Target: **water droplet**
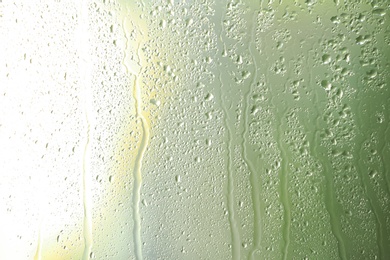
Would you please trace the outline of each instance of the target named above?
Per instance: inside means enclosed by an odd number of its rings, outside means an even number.
[[[214,98],[213,94],[209,93],[208,93],[205,98],[206,101],[210,101]]]
[[[142,199],[142,203],[146,208],[148,205],[148,204],[146,200],[144,199]]]
[[[325,54],[322,56],[322,60],[323,64],[329,64],[331,61],[331,56],[329,54]]]
[[[161,101],[155,99],[151,99],[150,102],[152,104],[158,107],[159,105],[160,107]]]
[[[377,8],[379,9],[375,9],[371,12],[375,15],[384,16],[386,15],[386,10],[381,8]]]
[[[375,170],[371,170],[369,173],[370,178],[375,178],[377,176],[378,172]]]
[[[160,24],[160,27],[164,29],[165,27],[166,29],[167,24],[166,20],[161,20],[159,26]]]
[[[192,25],[194,21],[192,18],[190,18],[186,20],[186,26],[188,27]]]
[[[371,79],[376,77],[377,75],[377,71],[374,69],[371,70],[366,73],[369,78],[371,78]]]
[[[245,79],[249,78],[251,74],[249,71],[242,71],[241,75],[242,73],[242,78]]]
[[[330,91],[332,86],[330,82],[327,80],[323,80],[321,81],[321,85],[326,91]]]

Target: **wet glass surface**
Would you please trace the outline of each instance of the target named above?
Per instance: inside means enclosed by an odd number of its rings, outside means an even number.
[[[8,1],[0,1],[0,115],[0,211],[0,259],[379,259],[388,259],[390,255],[390,122],[390,39],[389,2],[384,0],[362,0],[350,2],[339,0],[224,1],[220,0],[188,1],[111,1]]]

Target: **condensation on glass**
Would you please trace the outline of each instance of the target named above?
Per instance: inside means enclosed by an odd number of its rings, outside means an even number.
[[[0,144],[2,152],[0,159],[0,259],[330,259],[388,259],[390,255],[390,85],[390,16],[388,0],[224,1],[220,0],[200,1],[179,0],[159,1],[101,0],[5,1],[0,1]]]

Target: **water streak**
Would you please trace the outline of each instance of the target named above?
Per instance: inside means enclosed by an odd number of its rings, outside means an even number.
[[[224,99],[222,95],[223,91],[223,85],[221,75],[219,75],[220,87],[221,91],[220,96],[222,104],[222,108],[224,116],[224,126],[227,131],[227,160],[226,167],[228,175],[227,191],[228,193],[227,199],[229,223],[231,232],[232,246],[232,259],[236,260],[240,259],[240,238],[239,231],[237,225],[237,221],[235,217],[234,200],[234,179],[232,167],[232,135],[231,130],[229,126],[229,114],[225,104]]]
[[[254,45],[255,35],[255,31],[258,11],[254,11],[252,19],[251,32],[251,38],[249,44],[249,50],[254,66],[254,70],[253,77],[248,88],[248,90],[245,95],[245,99],[244,106],[243,110],[244,130],[242,134],[242,156],[245,162],[249,169],[250,173],[251,196],[252,200],[254,219],[253,227],[254,231],[253,236],[253,246],[249,254],[249,259],[254,259],[256,251],[261,249],[260,248],[262,234],[261,211],[261,207],[264,205],[260,199],[260,187],[263,185],[259,179],[259,173],[255,171],[255,168],[252,163],[248,158],[248,143],[247,138],[249,126],[248,122],[249,114],[249,109],[250,95],[252,92],[252,86],[256,83],[258,66],[257,62],[258,55],[255,56],[255,52],[257,55],[256,49]]]
[[[34,260],[41,260],[42,243],[42,238],[41,234],[42,228],[42,220],[40,223],[38,234],[38,242],[36,252],[34,258]]]
[[[291,224],[291,210],[290,201],[288,193],[288,165],[286,148],[283,144],[282,133],[282,125],[283,119],[286,114],[287,108],[284,108],[280,116],[280,122],[278,123],[276,137],[278,147],[281,153],[281,158],[280,181],[280,191],[281,201],[283,208],[283,213],[284,221],[282,229],[283,240],[284,242],[282,248],[282,259],[289,259],[288,256],[290,242]]]
[[[83,229],[84,243],[83,260],[90,259],[93,241],[92,234],[92,212],[91,183],[91,175],[88,168],[90,164],[90,136],[91,128],[90,115],[92,110],[91,105],[91,97],[92,95],[90,87],[91,78],[91,67],[88,56],[89,54],[89,36],[88,32],[89,30],[88,26],[89,22],[88,15],[88,3],[82,2],[80,8],[80,23],[77,37],[81,39],[79,48],[80,64],[80,75],[82,76],[84,87],[84,111],[86,127],[86,137],[82,161],[82,198],[84,215],[83,218]]]
[[[361,157],[363,150],[363,138],[357,145],[356,150],[356,162],[358,174],[360,178],[361,184],[367,199],[370,208],[374,215],[376,227],[377,244],[379,248],[379,259],[383,259],[385,255],[385,249],[389,246],[384,243],[385,239],[383,232],[385,231],[386,223],[383,217],[383,213],[382,213],[379,205],[377,205],[378,201],[374,196],[374,191],[370,184],[370,181],[366,175],[362,173],[363,165]]]
[[[362,127],[358,127],[359,132],[355,139],[357,140],[355,150],[356,158],[355,162],[359,178],[366,198],[368,202],[370,208],[374,215],[376,227],[377,244],[379,248],[379,259],[383,259],[386,255],[386,251],[388,247],[386,240],[388,240],[384,234],[386,231],[386,221],[384,218],[384,214],[379,204],[378,206],[379,201],[375,195],[375,192],[373,188],[370,184],[371,183],[369,179],[368,175],[363,173],[361,169],[365,169],[362,158],[364,139],[365,141]],[[357,126],[363,126],[363,121],[361,113],[357,114]],[[362,101],[360,101],[358,105],[358,111],[362,111]]]
[[[381,159],[383,166],[383,171],[386,187],[387,195],[390,196],[390,171],[389,173],[390,165],[390,160],[385,158],[389,157],[385,155],[389,149],[388,146],[390,144],[388,139],[390,135],[390,133],[388,133],[390,128],[390,123],[387,119],[387,124],[385,130],[384,129],[383,142],[382,141],[380,145],[382,147],[379,149],[381,152]]]
[[[331,228],[332,233],[336,239],[338,244],[338,251],[340,259],[344,260],[348,259],[347,254],[345,243],[343,238],[344,236],[341,230],[341,220],[340,215],[336,209],[336,202],[334,186],[331,167],[328,159],[324,159],[321,163],[323,167],[323,174],[325,177],[325,206],[330,218],[330,222]],[[319,133],[317,133],[315,138],[317,139]],[[317,156],[319,154],[315,149]]]
[[[87,170],[88,165],[87,161],[89,157],[90,130],[90,125],[88,120],[88,116],[86,113],[87,127],[87,133],[86,142],[84,147],[83,160],[82,173],[83,171],[83,206],[84,214],[83,225],[84,241],[84,245],[83,260],[86,260],[90,258],[91,251],[92,247],[92,225],[91,206],[90,183],[90,176]]]
[[[142,137],[137,156],[135,162],[133,173],[134,178],[133,195],[133,212],[134,228],[133,232],[135,251],[136,259],[140,260],[143,259],[142,252],[141,226],[140,205],[141,198],[142,175],[142,164],[145,153],[149,142],[150,136],[149,124],[148,123],[142,109],[142,96],[140,84],[140,77],[137,75],[134,82],[133,91],[133,95],[135,102],[136,118],[141,121],[142,133]],[[141,61],[141,43],[140,41],[137,51],[138,60]]]
[[[232,131],[229,125],[229,113],[226,105],[226,101],[223,96],[224,90],[224,86],[222,78],[221,72],[219,69],[219,82],[220,86],[218,90],[222,109],[224,117],[223,123],[225,128],[227,132],[227,152],[226,169],[228,177],[227,182],[227,203],[228,217],[231,235],[232,251],[232,259],[237,260],[241,258],[240,247],[240,235],[235,214],[234,199],[234,179],[232,165],[232,158],[233,154],[232,143]],[[218,46],[221,53],[225,48],[224,41],[222,36],[224,25],[224,21],[226,14],[226,9],[225,9],[215,13],[221,15],[220,19],[215,19],[221,21],[215,24],[216,31],[219,32],[218,41]]]
[[[325,155],[322,155],[318,149],[321,147],[320,134],[319,130],[320,128],[320,124],[321,114],[319,109],[320,101],[318,97],[318,92],[316,89],[312,92],[314,93],[315,106],[315,127],[310,144],[311,151],[313,155],[320,163],[322,167],[322,174],[325,179],[325,190],[324,199],[326,211],[328,212],[330,220],[331,231],[333,235],[337,241],[339,258],[343,260],[348,259],[347,254],[344,238],[344,235],[341,229],[341,218],[339,213],[336,209],[336,204],[334,185],[333,181],[331,168],[330,163],[328,159]],[[309,85],[314,87],[313,78],[313,74],[310,69],[314,66],[313,62],[314,58],[309,59],[310,55],[308,55],[306,61],[308,71],[309,79]]]

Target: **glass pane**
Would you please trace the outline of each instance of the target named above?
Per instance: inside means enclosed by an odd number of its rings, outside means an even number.
[[[273,1],[171,0],[157,1],[103,0],[0,1],[0,112],[0,178],[0,259],[328,259],[387,259],[390,255],[390,111],[390,42],[389,3],[385,0],[361,0],[350,2],[339,0]]]

